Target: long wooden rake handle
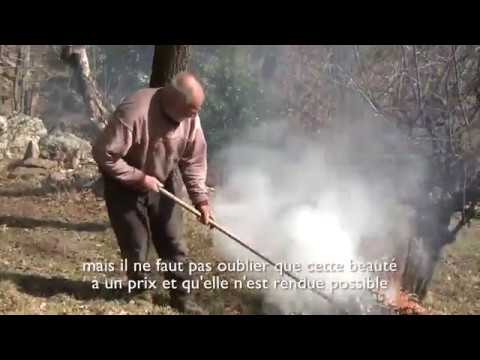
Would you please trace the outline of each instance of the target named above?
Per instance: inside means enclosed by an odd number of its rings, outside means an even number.
[[[242,246],[260,258],[274,267],[277,265],[274,262],[251,247],[243,242],[242,242],[240,238],[217,223],[211,219],[210,219],[208,227],[209,226],[216,229]],[[202,215],[197,209],[185,202],[179,198],[172,194],[164,188],[160,186],[159,191],[160,193],[166,196],[188,211],[193,214],[199,219]],[[322,292],[318,291],[318,289],[310,288],[310,290],[321,297],[336,308],[341,314],[348,315],[348,311],[340,307],[335,302],[333,298],[326,294]],[[291,273],[287,271],[283,271],[283,273],[297,282],[301,281],[301,279]]]

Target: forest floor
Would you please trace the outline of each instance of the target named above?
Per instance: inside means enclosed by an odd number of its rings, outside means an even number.
[[[177,314],[168,304],[168,293],[162,290],[160,300],[164,297],[164,304],[154,305],[144,300],[129,297],[119,291],[104,289],[92,289],[92,280],[119,279],[125,278],[118,265],[113,272],[87,273],[82,270],[83,263],[120,263],[120,255],[113,232],[109,224],[104,201],[95,197],[91,191],[48,192],[39,190],[38,180],[9,179],[4,163],[0,162],[0,314]],[[212,314],[241,314],[258,312],[258,297],[247,290],[200,290],[195,293],[196,300]],[[192,259],[196,262],[216,262],[209,230],[200,225],[190,215],[186,214],[185,234]]]
[[[120,279],[123,275],[118,268],[113,272],[106,274],[82,272],[82,264],[88,262],[120,262],[119,252],[106,214],[104,202],[89,191],[81,192],[35,192],[33,182],[26,180],[10,179],[1,165],[0,176],[0,314],[177,314],[168,304],[168,295],[164,292],[164,304],[154,305],[149,302],[129,298],[114,290],[92,289],[90,280],[107,278]],[[472,227],[460,235],[458,241],[447,249],[438,268],[430,291],[423,305],[432,313],[443,314],[480,314],[480,223],[474,223]],[[260,300],[256,294],[242,290],[201,290],[196,292],[196,300],[212,314],[259,314]],[[213,250],[210,233],[187,214],[185,233],[192,258],[197,262],[213,262],[218,260]]]
[[[445,314],[468,315],[480,315],[480,220],[474,220],[469,228],[464,228],[459,234],[455,243],[445,248],[440,263],[437,267],[433,279],[430,290],[425,299],[423,304],[431,313]]]

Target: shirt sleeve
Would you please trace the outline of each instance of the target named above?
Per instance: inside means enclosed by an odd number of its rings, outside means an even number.
[[[197,207],[201,205],[208,204],[208,191],[206,185],[207,163],[207,143],[201,126],[199,117],[196,117],[193,132],[187,141],[186,149],[182,157],[179,162],[179,167],[181,171],[183,180],[192,203]]]
[[[131,104],[124,102],[116,109],[109,122],[95,143],[92,149],[92,154],[101,171],[107,175],[129,187],[137,188],[146,175],[140,170],[128,164],[123,158],[128,152],[132,145],[133,137],[133,127],[135,114],[131,109]]]

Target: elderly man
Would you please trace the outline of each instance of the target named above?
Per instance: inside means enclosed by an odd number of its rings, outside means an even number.
[[[133,263],[145,263],[150,238],[161,259],[177,263],[187,261],[187,249],[181,239],[182,227],[181,208],[168,198],[159,194],[159,188],[163,187],[177,196],[183,188],[182,177],[190,199],[202,215],[201,221],[207,225],[210,219],[208,196],[206,185],[207,161],[207,145],[198,115],[205,98],[203,88],[195,77],[189,73],[180,73],[173,80],[167,87],[142,89],[125,99],[117,108],[107,126],[93,147],[93,155],[104,178],[105,186],[105,199],[109,217],[121,251],[122,258],[127,259],[128,268],[127,273],[129,279],[140,280],[145,279],[145,274],[133,270]],[[179,286],[170,292],[170,305],[182,312],[204,313],[189,297],[183,287]],[[186,272],[167,272],[168,278],[177,280],[176,284],[181,285],[182,281],[189,278]]]

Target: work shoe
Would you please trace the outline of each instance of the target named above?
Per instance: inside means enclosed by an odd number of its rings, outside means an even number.
[[[170,306],[175,309],[179,312],[189,315],[208,315],[208,312],[201,307],[192,300],[186,296],[172,296],[170,300]]]

